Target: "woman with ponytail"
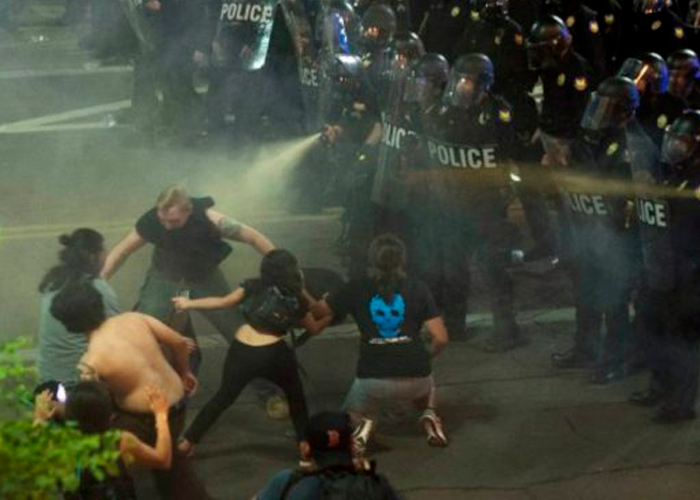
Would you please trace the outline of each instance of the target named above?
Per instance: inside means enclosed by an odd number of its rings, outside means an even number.
[[[340,291],[317,303],[312,309],[316,317],[352,314],[360,331],[361,341],[356,377],[345,401],[343,409],[349,413],[357,426],[355,433],[356,448],[363,452],[371,433],[379,409],[386,404],[412,404],[422,412],[420,421],[431,446],[447,446],[447,440],[440,420],[435,411],[435,388],[432,375],[431,358],[440,353],[447,343],[448,335],[428,287],[422,282],[405,276],[406,255],[403,241],[391,234],[383,234],[374,239],[369,248],[370,277],[351,281]],[[430,338],[430,345],[427,349],[420,332],[424,325]]]
[[[119,314],[116,296],[112,288],[103,280],[98,278],[104,261],[105,254],[102,235],[97,231],[87,228],[80,228],[69,234],[60,235],[59,241],[62,247],[59,253],[59,263],[48,271],[40,282],[39,291],[41,295],[38,342],[38,368],[40,382],[57,381],[69,386],[74,385],[79,380],[78,362],[87,347],[87,336],[68,332],[60,322],[50,314],[50,308],[56,293],[66,286],[79,281],[90,281],[102,296],[107,316]]]

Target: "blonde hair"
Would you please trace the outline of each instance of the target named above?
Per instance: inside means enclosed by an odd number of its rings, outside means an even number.
[[[175,206],[179,206],[191,211],[192,206],[192,202],[185,188],[181,186],[174,185],[168,187],[159,194],[156,202],[156,206],[159,211],[166,211]]]

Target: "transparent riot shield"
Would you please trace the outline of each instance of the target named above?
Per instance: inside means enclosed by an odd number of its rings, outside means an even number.
[[[402,210],[406,202],[401,161],[402,148],[407,139],[416,137],[416,125],[413,121],[413,105],[406,100],[406,88],[413,64],[424,55],[425,51],[421,41],[415,34],[407,32],[397,34],[386,53],[386,58],[383,62],[379,89],[382,127],[382,139],[380,144],[378,162],[372,192],[372,201],[380,206],[396,210]]]
[[[274,22],[275,7],[279,4],[277,0],[237,0],[235,1],[224,1],[217,16],[217,23],[212,46],[212,53],[213,63],[221,67],[237,68],[246,71],[258,70],[264,65],[266,60]]]

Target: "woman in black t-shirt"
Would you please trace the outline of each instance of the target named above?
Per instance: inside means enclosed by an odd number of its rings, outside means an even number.
[[[382,404],[410,402],[423,411],[421,423],[428,436],[428,444],[435,446],[445,446],[447,442],[440,419],[435,412],[435,391],[431,365],[431,356],[436,356],[447,345],[448,335],[429,289],[423,282],[407,278],[404,272],[406,255],[403,243],[394,235],[387,234],[376,237],[370,246],[369,258],[373,273],[371,277],[351,281],[339,292],[328,297],[314,306],[314,316],[321,317],[350,313],[354,317],[361,334],[360,352],[356,377],[343,406],[358,424],[356,444],[361,451],[365,445],[371,432],[376,413]],[[424,324],[432,341],[432,352],[427,351],[420,332]]]
[[[242,306],[246,323],[238,329],[228,351],[223,370],[221,385],[215,394],[206,404],[186,431],[178,446],[180,451],[189,454],[197,443],[225,410],[233,404],[240,393],[248,383],[257,378],[264,378],[278,385],[283,391],[287,399],[298,440],[302,439],[308,417],[308,411],[294,353],[284,341],[285,334],[293,327],[304,327],[312,336],[319,333],[329,324],[331,317],[316,321],[308,310],[308,305],[303,293],[303,279],[295,257],[287,250],[277,249],[269,252],[262,258],[259,279],[248,280],[227,296],[191,300],[184,297],[174,297],[173,302],[178,310],[199,309],[211,309]]]

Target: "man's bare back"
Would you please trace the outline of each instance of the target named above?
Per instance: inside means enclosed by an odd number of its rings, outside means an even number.
[[[148,388],[153,386],[162,388],[170,406],[181,400],[186,392],[192,392],[196,386],[196,380],[188,368],[188,355],[193,346],[192,341],[183,337],[155,318],[135,312],[129,312],[108,319],[89,335],[88,349],[81,360],[81,366],[84,376],[96,376],[108,384],[117,404],[121,409],[133,412],[150,413],[150,408],[147,393]],[[160,344],[167,345],[173,350],[175,368],[166,360]]]

